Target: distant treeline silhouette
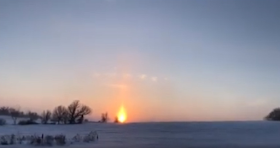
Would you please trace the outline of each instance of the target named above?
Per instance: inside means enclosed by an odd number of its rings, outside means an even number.
[[[38,119],[41,117],[38,114],[38,113],[30,111],[29,111],[25,113],[18,108],[18,109],[10,107],[9,107],[3,106],[5,107],[0,107],[0,115],[11,116],[14,122],[15,125],[18,118],[30,118],[28,119],[33,121]]]
[[[87,106],[80,103],[79,100],[76,100],[66,107],[61,105],[55,107],[53,111],[47,110],[43,111],[40,115],[38,113],[29,111],[25,113],[19,109],[14,108],[10,107],[0,107],[0,115],[12,116],[10,117],[14,120],[14,124],[17,124],[17,119],[20,118],[29,118],[28,123],[32,123],[38,119],[41,119],[41,123],[44,124],[52,123],[53,124],[80,124],[84,122],[85,121],[84,117],[92,112],[91,108]]]
[[[280,121],[280,108],[276,108],[270,112],[265,118],[265,120],[272,121]]]

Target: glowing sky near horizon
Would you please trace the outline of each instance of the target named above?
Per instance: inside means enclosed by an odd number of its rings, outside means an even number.
[[[280,27],[280,2],[276,0],[265,1],[257,0],[226,0],[201,1],[189,0],[106,0],[86,1],[60,0],[37,1],[33,0],[20,1],[0,0],[0,97],[1,105],[19,106],[23,109],[37,110],[48,109],[61,104],[66,105],[77,99],[93,108],[92,119],[98,119],[103,112],[108,112],[111,119],[115,118],[121,105],[125,107],[128,122],[147,121],[233,120],[260,120],[272,109],[280,105]]]

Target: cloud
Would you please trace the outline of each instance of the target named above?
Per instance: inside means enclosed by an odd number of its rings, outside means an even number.
[[[114,73],[97,73],[97,72],[93,74],[93,77],[98,78],[113,78],[117,76],[117,73],[113,72]]]
[[[142,79],[145,79],[147,76],[148,75],[143,74],[139,76],[141,80]]]
[[[105,84],[106,86],[116,88],[126,88],[127,86],[123,84]]]
[[[167,81],[170,79],[166,77],[164,77],[160,78],[156,76],[148,76],[148,75],[143,73],[138,75],[136,75],[129,73],[123,73],[113,72],[109,73],[111,72],[105,73],[97,73],[97,72],[93,74],[94,77],[99,78],[111,78],[113,79],[118,78],[131,79],[132,81],[132,78],[137,78],[141,80],[145,80],[148,79],[146,80],[150,79],[153,82],[158,82],[159,80],[159,79],[163,81]]]
[[[151,77],[151,80],[155,82],[159,80],[158,79],[157,77]]]

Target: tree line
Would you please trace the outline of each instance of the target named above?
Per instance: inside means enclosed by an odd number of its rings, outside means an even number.
[[[105,123],[106,123],[110,121],[110,119],[108,113],[106,112],[107,113],[102,113],[101,116],[101,120],[98,122]],[[115,120],[112,122],[116,123],[119,123],[119,121],[118,117],[115,117]]]
[[[17,123],[17,119],[20,118],[30,118],[28,119],[33,121],[39,119],[40,117],[38,113],[30,111],[26,112],[26,113],[22,111],[20,111],[20,108],[15,108],[9,107],[3,106],[5,107],[0,107],[0,115],[11,116],[12,119],[15,125]]]
[[[85,119],[84,118],[85,116],[91,114],[92,110],[91,108],[86,105],[81,104],[79,100],[74,100],[70,105],[66,106],[59,105],[52,110],[46,110],[39,114],[38,113],[29,111],[25,113],[18,108],[19,109],[8,107],[0,107],[0,115],[4,115],[9,116],[13,119],[14,124],[18,124],[17,123],[18,118],[27,118],[32,122],[38,120],[36,119],[41,119],[41,123],[44,124],[52,123],[55,124],[79,124],[83,123]]]

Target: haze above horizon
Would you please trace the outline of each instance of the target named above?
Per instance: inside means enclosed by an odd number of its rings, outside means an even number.
[[[51,109],[59,104],[66,105],[77,99],[93,108],[92,118],[97,119],[104,112],[108,112],[112,120],[122,104],[125,108],[128,122],[149,121],[183,121],[260,120],[274,108],[279,106],[280,96],[280,27],[280,1],[274,0],[265,1],[259,0],[215,0],[211,1],[181,0],[104,0],[88,1],[60,0],[36,1],[34,0],[20,1],[0,0],[0,97],[1,105],[14,106],[40,111],[44,109]]]

